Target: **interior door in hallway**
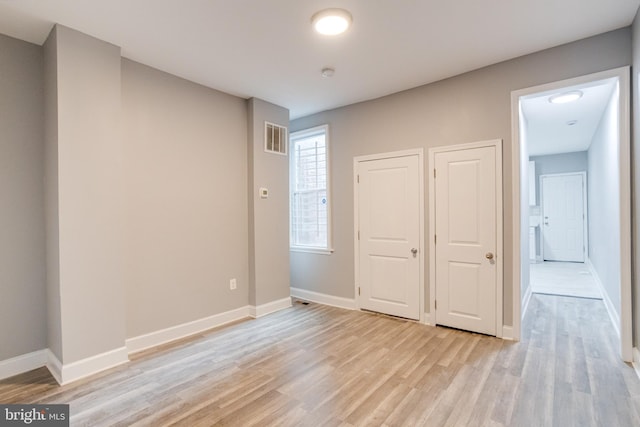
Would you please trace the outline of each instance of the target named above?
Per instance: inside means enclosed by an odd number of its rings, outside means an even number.
[[[435,153],[435,189],[435,307],[436,323],[466,330],[495,335],[497,328],[496,318],[498,277],[497,272],[497,224],[498,197],[496,168],[502,166],[497,163],[497,146],[483,146],[475,148],[457,149]]]
[[[570,174],[546,175],[541,176],[542,206],[543,217],[542,224],[543,258],[548,261],[561,261],[584,262],[585,258],[584,225],[585,218],[584,205],[584,173]]]
[[[409,155],[357,162],[357,209],[359,233],[359,259],[357,259],[359,275],[359,304],[360,308],[407,318],[419,320],[420,310],[420,259],[421,255],[420,240],[421,221],[420,196],[420,155]]]

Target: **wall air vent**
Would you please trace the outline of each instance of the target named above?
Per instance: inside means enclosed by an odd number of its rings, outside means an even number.
[[[273,123],[265,122],[265,152],[274,153],[283,155],[287,155],[287,128]]]

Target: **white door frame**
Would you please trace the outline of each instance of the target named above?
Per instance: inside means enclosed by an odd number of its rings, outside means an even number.
[[[360,227],[359,220],[359,188],[358,183],[359,163],[367,161],[380,160],[402,157],[414,156],[418,155],[419,193],[419,241],[420,247],[418,248],[419,258],[419,322],[425,324],[424,303],[424,271],[425,263],[424,250],[425,246],[424,219],[424,150],[421,148],[413,149],[377,154],[354,157],[353,163],[354,201],[354,245],[355,279],[354,287],[355,303],[355,308],[361,311],[360,301],[358,293],[358,289],[360,285],[360,270],[359,231]]]
[[[619,85],[619,157],[620,169],[619,173],[620,191],[620,268],[621,278],[620,289],[621,293],[620,334],[621,347],[620,351],[622,359],[629,362],[633,360],[632,349],[631,256],[631,187],[630,167],[631,163],[630,142],[630,66],[624,66],[619,68],[523,89],[511,91],[512,153],[512,214],[513,218],[512,239],[513,260],[512,264],[513,280],[513,331],[514,339],[519,340],[521,333],[522,308],[521,291],[521,224],[523,220],[520,206],[521,200],[520,184],[522,171],[520,165],[521,150],[520,129],[520,98],[535,93],[557,90],[567,87],[616,77]]]
[[[541,214],[542,216],[544,214],[543,197],[543,177],[571,176],[572,175],[581,175],[583,180],[582,192],[583,194],[583,249],[584,262],[586,263],[588,256],[588,229],[587,198],[587,174],[584,170],[579,172],[559,173],[539,175],[540,202]],[[543,262],[544,260],[544,234],[542,226],[544,223],[544,219],[540,225],[540,251]]]
[[[440,153],[487,147],[495,147],[496,159],[496,249],[495,257],[496,265],[496,337],[503,338],[503,290],[504,286],[503,279],[503,263],[502,259],[504,255],[503,248],[503,205],[502,170],[503,166],[502,157],[502,139],[471,143],[437,147],[429,149],[429,263],[429,297],[430,303],[429,324],[433,325],[437,324],[435,304],[436,286],[435,258],[436,254],[435,241],[435,180],[433,174],[435,167],[435,155]]]

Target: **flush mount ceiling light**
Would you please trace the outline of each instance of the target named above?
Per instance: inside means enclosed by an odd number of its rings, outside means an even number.
[[[576,91],[571,91],[559,94],[554,95],[548,98],[550,103],[558,104],[562,104],[571,102],[575,101],[579,99],[583,96],[583,92],[578,90],[574,90]]]
[[[311,20],[314,28],[318,33],[325,35],[337,35],[346,31],[352,23],[352,16],[347,10],[333,8],[331,9],[327,9],[320,11],[313,15]]]

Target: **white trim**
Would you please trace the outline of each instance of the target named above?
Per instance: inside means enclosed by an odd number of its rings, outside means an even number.
[[[352,310],[356,310],[356,303],[355,299],[352,299],[325,294],[298,288],[291,287],[291,296],[302,300],[340,308]]]
[[[633,350],[633,360],[632,364],[634,368],[635,372],[639,379],[640,379],[640,351],[638,347],[634,347]]]
[[[291,297],[288,297],[257,306],[249,306],[249,315],[254,318],[258,318],[281,310],[286,309],[292,306]]]
[[[588,236],[588,203],[587,198],[588,194],[587,187],[588,184],[586,171],[580,171],[578,172],[544,174],[539,175],[540,207],[541,217],[544,217],[544,203],[543,178],[549,177],[572,176],[577,175],[582,177],[583,215],[583,263],[588,259],[588,249],[589,245]],[[540,256],[544,262],[544,223],[544,219],[539,227],[540,231],[540,250],[541,254]]]
[[[526,313],[526,311],[531,300],[533,294],[531,284],[529,284],[529,285],[525,291],[524,296],[522,303],[521,319],[523,319]]]
[[[437,147],[429,149],[429,172],[435,168],[435,154],[440,153],[486,147],[495,147],[496,160],[496,184],[496,258],[496,337],[505,337],[504,332],[503,320],[504,316],[503,301],[504,283],[502,258],[504,257],[503,244],[503,182],[502,171],[503,167],[502,154],[502,139],[495,139],[486,141]],[[435,245],[435,181],[431,173],[429,173],[429,245],[430,267],[429,285],[431,324],[437,324],[437,313],[435,307],[436,283],[435,267],[436,263],[435,254],[436,250]],[[512,338],[512,333],[508,339]]]
[[[189,322],[135,337],[127,339],[125,342],[129,354],[137,352],[188,336],[232,322],[250,317],[250,306],[246,306],[204,318]]]
[[[8,359],[0,361],[0,380],[7,378],[45,366],[47,358],[47,350],[40,350],[25,354]]]
[[[290,246],[290,252],[308,253],[326,255],[331,255],[334,251],[333,247],[328,249],[322,248],[303,247],[301,246]]]
[[[115,349],[74,362],[67,364],[61,364],[59,360],[51,351],[47,350],[47,367],[56,380],[60,385],[64,385],[126,363],[129,361],[128,356],[127,349],[125,346]]]
[[[46,349],[46,366],[54,378],[58,383],[58,384],[62,384],[62,364],[52,351],[50,349]]]
[[[354,263],[355,279],[354,283],[355,309],[360,310],[360,305],[358,294],[358,289],[360,281],[359,248],[359,196],[358,183],[359,163],[369,161],[381,160],[402,157],[418,156],[419,192],[419,246],[418,250],[419,255],[419,322],[424,323],[425,276],[425,259],[424,255],[425,241],[425,214],[424,161],[424,148],[413,149],[359,156],[353,158],[354,208]]]
[[[513,91],[511,93],[512,147],[512,212],[513,217],[512,242],[513,301],[514,337],[517,341],[520,337],[521,320],[521,242],[520,229],[521,225],[520,192],[521,169],[520,164],[520,142],[519,102],[521,97],[548,91],[553,91],[567,87],[617,77],[619,86],[619,131],[620,192],[620,276],[621,305],[620,328],[621,332],[620,349],[621,358],[625,361],[630,361],[632,357],[631,256],[631,231],[630,124],[630,66],[624,66],[619,68],[537,86]]]
[[[611,300],[600,279],[598,274],[589,258],[585,263],[591,273],[594,280],[602,296],[604,304],[614,329],[618,338],[621,339],[620,330],[620,315],[617,311],[615,306]]]
[[[505,340],[509,340],[513,341],[514,340],[513,335],[513,326],[503,325],[502,330],[502,336],[501,338]]]

